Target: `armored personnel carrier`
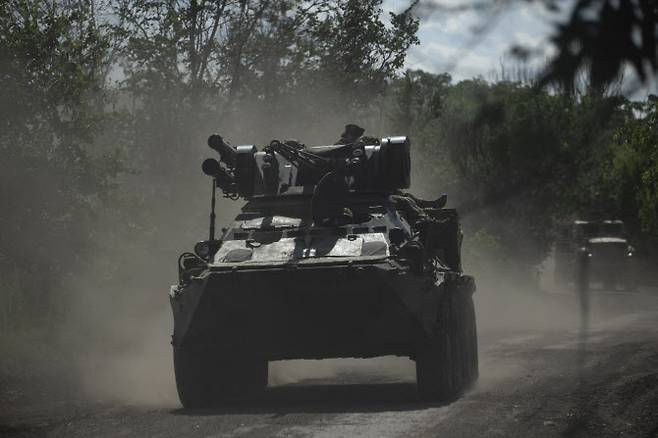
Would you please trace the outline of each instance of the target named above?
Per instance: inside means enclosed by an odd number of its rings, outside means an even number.
[[[407,137],[370,138],[360,137],[344,144],[308,147],[296,141],[274,141],[259,150],[251,145],[233,147],[217,135],[211,135],[207,144],[219,153],[220,160],[206,159],[202,170],[213,179],[209,237],[179,257],[179,283],[171,287],[170,298],[174,319],[173,349],[176,381],[180,400],[185,408],[205,407],[264,389],[268,381],[268,361],[289,359],[366,358],[387,355],[408,356],[416,362],[418,392],[423,399],[433,401],[452,401],[479,377],[475,314],[473,305],[474,279],[462,272],[460,256],[461,231],[456,210],[445,208],[446,196],[426,202],[402,191],[410,186],[410,143]],[[246,201],[234,221],[215,235],[215,192],[218,188],[226,199]]]

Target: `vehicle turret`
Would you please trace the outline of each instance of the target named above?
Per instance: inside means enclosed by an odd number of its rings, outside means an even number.
[[[367,191],[391,191],[408,188],[410,184],[410,143],[407,137],[401,136],[378,139],[368,138],[359,139],[353,143],[310,147],[293,140],[284,141],[273,140],[267,145],[259,149],[253,145],[230,146],[219,134],[212,134],[208,140],[208,146],[219,153],[219,161],[212,159],[205,160],[203,164],[203,172],[214,178],[226,197],[233,198],[241,197],[247,199],[257,196],[283,195],[289,193],[299,193],[316,185],[327,173],[334,173],[344,180],[348,190]]]

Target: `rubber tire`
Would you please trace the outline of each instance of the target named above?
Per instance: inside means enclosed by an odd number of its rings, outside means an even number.
[[[436,402],[449,402],[456,399],[477,380],[479,373],[476,320],[474,306],[471,292],[454,288],[447,293],[439,307],[437,324],[435,332],[431,337],[427,336],[417,349],[416,356],[416,369],[417,385],[420,397],[425,401]]]
[[[181,403],[185,409],[209,408],[229,400],[261,391],[267,386],[268,376],[268,361],[256,359],[239,359],[231,358],[227,359],[215,351],[205,351],[188,348],[174,348],[174,367],[177,389]]]

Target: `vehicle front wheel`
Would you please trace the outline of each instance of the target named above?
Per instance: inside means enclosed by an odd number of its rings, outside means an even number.
[[[229,356],[224,356],[215,351],[206,351],[189,348],[174,348],[174,366],[176,382],[179,398],[184,408],[190,409],[211,407],[228,400],[254,393],[263,389],[267,386],[268,374],[268,362],[262,359],[244,358],[235,359]]]
[[[427,336],[417,349],[415,360],[418,391],[423,400],[436,402],[448,402],[456,399],[478,379],[478,360],[477,339],[475,315],[471,288],[456,288],[446,293],[439,309],[436,329],[432,336]]]

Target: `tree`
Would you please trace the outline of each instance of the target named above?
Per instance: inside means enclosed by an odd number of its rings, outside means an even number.
[[[647,0],[577,0],[568,20],[557,27],[552,39],[558,50],[557,54],[548,65],[539,84],[560,83],[572,90],[581,70],[585,70],[592,88],[598,90],[614,82],[623,74],[625,65],[629,64],[642,82],[650,81],[652,76],[658,75],[658,2]],[[558,2],[552,1],[554,5]]]
[[[636,231],[641,231],[654,237],[658,237],[658,104],[654,97],[649,102],[632,105],[638,117],[628,117],[623,125],[616,130],[612,144],[614,153],[609,180],[609,186],[615,198],[615,206],[624,213],[625,219],[636,227]]]
[[[75,266],[83,263],[93,240],[94,221],[101,206],[110,196],[115,176],[123,169],[116,153],[98,154],[91,148],[98,131],[103,130],[105,106],[104,81],[107,70],[109,41],[96,21],[91,3],[70,4],[45,0],[10,0],[0,4],[0,113],[2,127],[0,134],[0,200],[4,206],[0,222],[0,273],[10,284],[4,284],[3,295],[7,300],[2,307],[14,318],[42,315],[58,309],[51,300],[64,291],[62,285]]]
[[[381,0],[358,1],[354,0],[338,0],[332,8],[325,12],[316,12],[309,17],[309,27],[306,35],[316,43],[306,47],[312,48],[306,56],[318,59],[317,69],[337,88],[337,93],[343,101],[356,93],[355,102],[366,103],[370,97],[381,93],[388,79],[395,77],[399,69],[403,66],[407,51],[411,45],[419,43],[417,37],[418,21],[411,13],[414,4],[399,14],[390,13],[390,26],[386,26],[381,19]]]
[[[460,209],[468,233],[491,252],[491,258],[509,261],[508,266],[518,265],[527,273],[546,256],[552,242],[555,222],[571,218],[597,216],[620,217],[624,210],[616,199],[628,199],[628,194],[616,196],[616,181],[612,181],[614,158],[619,151],[612,139],[618,129],[626,123],[633,123],[628,132],[639,132],[630,105],[625,99],[614,96],[577,96],[540,91],[532,85],[504,81],[492,84],[481,80],[467,80],[452,86],[449,77],[421,72],[410,72],[394,83],[395,95],[390,105],[393,124],[412,136],[415,156],[414,178],[415,190],[420,187],[428,196],[436,196],[440,190],[448,192],[453,205]],[[481,248],[470,255],[473,259],[480,256]],[[638,181],[629,181],[629,187],[638,188]]]
[[[456,179],[454,167],[447,157],[448,153],[445,147],[440,141],[440,120],[444,115],[448,95],[451,89],[451,77],[447,74],[435,74],[417,70],[407,72],[400,79],[392,81],[386,105],[388,112],[388,129],[395,133],[404,133],[411,136],[413,144],[412,162],[414,171],[412,177],[413,189],[429,197],[436,197],[440,192],[450,190]]]

